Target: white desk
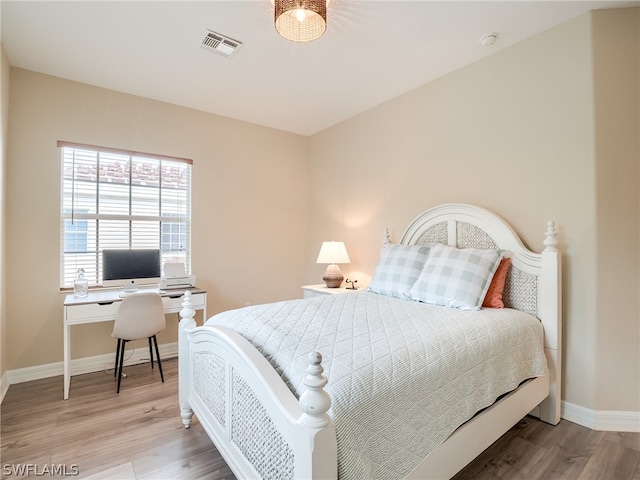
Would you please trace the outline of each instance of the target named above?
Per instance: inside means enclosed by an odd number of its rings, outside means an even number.
[[[90,291],[87,297],[77,298],[72,294],[66,296],[64,303],[64,400],[68,399],[70,386],[71,336],[71,326],[75,325],[109,321],[114,321],[122,299],[120,296],[121,290],[111,290]],[[195,287],[187,289],[171,289],[160,291],[163,301],[165,313],[179,313],[182,308],[183,296],[186,290],[190,291],[194,310],[203,310],[203,318],[206,318],[206,291]]]

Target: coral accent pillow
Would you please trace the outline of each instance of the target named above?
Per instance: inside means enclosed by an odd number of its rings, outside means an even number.
[[[511,262],[511,258],[503,257],[493,277],[486,295],[485,296],[482,306],[488,308],[504,308],[503,298],[503,294],[506,278],[509,268]]]

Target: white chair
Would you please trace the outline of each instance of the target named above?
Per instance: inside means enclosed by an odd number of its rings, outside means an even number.
[[[118,380],[117,385],[117,393],[119,393],[124,359],[125,346],[128,341],[148,338],[151,364],[153,370],[153,359],[152,338],[155,345],[156,356],[162,382],[164,381],[156,334],[163,330],[166,324],[162,300],[159,294],[154,292],[141,292],[128,295],[123,299],[117,314],[112,335],[113,337],[118,339],[114,373]]]

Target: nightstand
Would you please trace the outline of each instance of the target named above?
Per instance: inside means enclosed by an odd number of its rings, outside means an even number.
[[[307,285],[302,287],[303,291],[303,298],[305,299],[325,295],[334,295],[360,291],[360,289],[354,290],[343,286],[336,288],[329,288],[324,284],[318,284],[316,285]]]

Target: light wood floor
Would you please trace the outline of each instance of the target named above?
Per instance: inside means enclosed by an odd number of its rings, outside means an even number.
[[[158,372],[146,364],[126,368],[127,377],[123,379],[121,393],[116,395],[114,377],[103,372],[73,377],[69,400],[62,400],[62,376],[10,386],[1,408],[1,448],[2,478],[25,478],[6,470],[13,466],[30,465],[41,470],[46,467],[64,465],[70,473],[75,467],[79,473],[75,478],[94,480],[101,479],[234,479],[233,475],[197,421],[187,430],[183,428],[177,405],[177,360],[163,361],[166,382],[161,384]],[[566,421],[553,428],[528,416],[454,478],[455,480],[482,479],[565,479],[640,480],[640,434],[605,432],[596,432]]]

